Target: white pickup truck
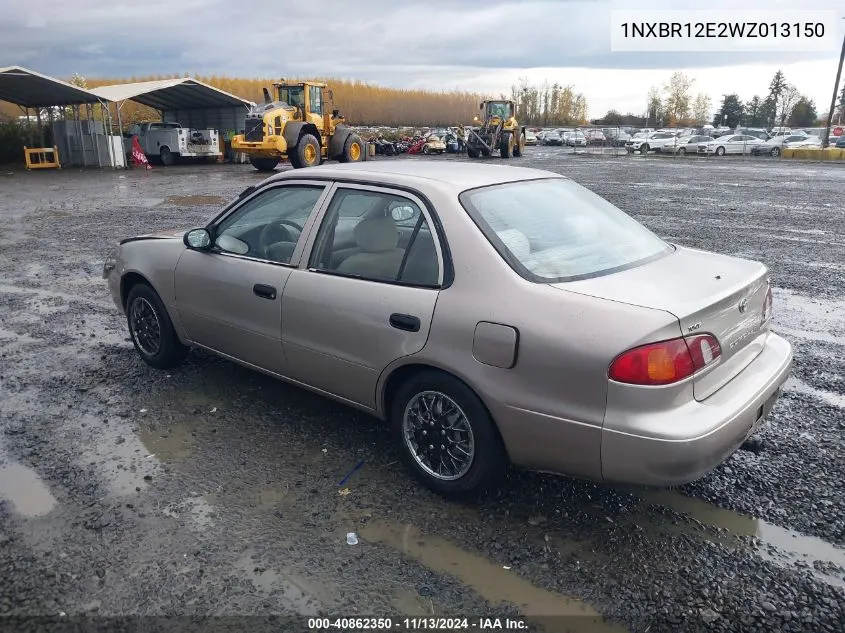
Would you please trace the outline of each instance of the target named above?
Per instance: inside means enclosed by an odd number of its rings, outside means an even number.
[[[133,136],[138,136],[140,146],[149,159],[158,159],[162,165],[168,166],[173,164],[180,158],[218,157],[222,155],[220,149],[218,131],[214,129],[206,129],[202,130],[182,127],[179,123],[163,122],[142,122],[131,126],[128,131],[129,139]]]

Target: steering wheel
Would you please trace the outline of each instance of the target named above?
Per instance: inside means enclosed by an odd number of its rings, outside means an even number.
[[[258,247],[261,253],[265,258],[269,257],[268,252],[268,248],[272,245],[283,241],[296,243],[304,228],[292,220],[284,219],[280,220],[276,220],[265,225],[260,234]],[[295,231],[291,231],[291,226]]]

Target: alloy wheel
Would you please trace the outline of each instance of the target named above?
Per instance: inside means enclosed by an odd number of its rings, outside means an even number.
[[[130,313],[131,335],[138,346],[147,356],[154,356],[161,350],[161,326],[155,310],[151,303],[145,298],[139,296],[134,299],[130,307]]]

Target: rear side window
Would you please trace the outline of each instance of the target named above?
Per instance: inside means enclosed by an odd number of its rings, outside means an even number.
[[[522,276],[534,282],[561,282],[600,276],[642,264],[672,252],[673,248],[624,212],[591,191],[569,180],[553,178],[503,184],[465,191],[460,196],[460,201],[477,225],[503,258]]]

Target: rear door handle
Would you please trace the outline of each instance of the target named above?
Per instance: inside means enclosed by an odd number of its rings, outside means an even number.
[[[393,327],[397,329],[413,332],[418,332],[420,329],[421,323],[419,318],[411,315],[395,313],[390,315],[389,323]]]
[[[253,287],[254,294],[262,298],[273,300],[276,298],[277,292],[275,287],[269,285],[263,284],[255,284]]]

